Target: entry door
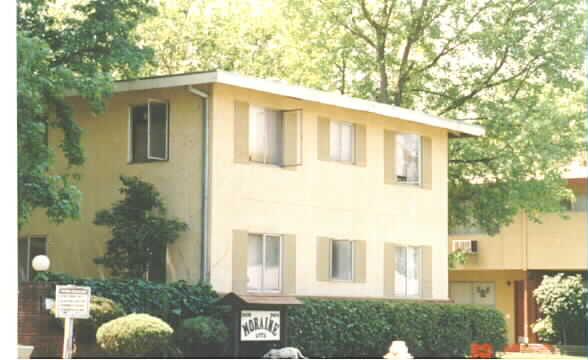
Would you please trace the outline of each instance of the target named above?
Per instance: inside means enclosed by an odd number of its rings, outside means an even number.
[[[524,336],[524,280],[517,280],[513,283],[515,283],[514,310],[515,308],[515,342],[519,342],[519,338]]]

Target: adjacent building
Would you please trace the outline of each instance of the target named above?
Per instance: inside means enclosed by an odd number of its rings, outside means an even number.
[[[87,155],[79,185],[83,194],[81,219],[55,226],[49,223],[41,210],[35,213],[29,224],[21,230],[19,241],[20,277],[30,277],[29,259],[36,254],[46,252],[52,260],[52,270],[81,276],[108,277],[107,270],[94,264],[92,259],[104,253],[110,230],[92,224],[96,211],[109,208],[121,197],[119,175],[136,176],[155,185],[166,202],[169,215],[187,222],[190,229],[166,250],[161,267],[151,272],[152,279],[210,281],[217,291],[301,295],[375,297],[448,300],[447,190],[448,141],[450,137],[484,135],[481,127],[384,104],[219,71],[120,81],[104,112],[95,116],[79,97],[70,97],[76,119],[84,131],[83,145]],[[49,146],[56,144],[60,133],[50,133]]]

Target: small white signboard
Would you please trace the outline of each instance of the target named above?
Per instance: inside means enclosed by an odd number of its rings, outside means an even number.
[[[56,298],[55,302],[56,306],[56,317],[61,318],[74,318],[82,319],[90,317],[90,307],[91,287],[84,287],[69,285],[56,285]]]
[[[267,311],[245,310],[241,310],[241,341],[280,341],[280,311]]]

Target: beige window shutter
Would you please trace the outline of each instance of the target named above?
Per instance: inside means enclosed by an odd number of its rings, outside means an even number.
[[[316,261],[317,265],[316,272],[318,281],[329,281],[330,277],[329,271],[330,269],[330,239],[326,237],[317,237],[317,257]]]
[[[318,159],[321,160],[326,161],[330,160],[330,119],[323,117],[318,117],[317,124],[317,143]]]
[[[396,131],[386,130],[384,132],[384,183],[389,184],[396,184],[396,170],[395,166],[396,158],[395,154],[396,148]]]
[[[354,250],[354,265],[353,282],[364,283],[366,282],[366,272],[367,274],[366,268],[367,264],[366,263],[367,259],[366,258],[366,240],[356,240],[353,242]]]
[[[422,298],[432,298],[433,296],[432,290],[433,282],[432,250],[432,246],[421,246],[421,255],[422,273],[421,277],[422,285]]]
[[[432,139],[429,137],[422,137],[422,187],[426,189],[432,189],[432,171],[433,167],[432,158]]]
[[[234,161],[240,163],[245,163],[249,162],[249,104],[244,102],[235,101],[234,118]]]
[[[232,291],[238,293],[246,293],[248,280],[247,276],[248,258],[247,256],[248,252],[248,232],[245,230],[233,230],[232,255]]]
[[[283,268],[283,287],[282,289],[284,294],[295,295],[296,293],[296,236],[292,234],[288,234],[283,236]]]
[[[283,111],[283,162],[282,160],[284,166],[294,166],[302,164],[302,115],[303,117],[302,110]]]
[[[384,297],[389,298],[394,297],[395,291],[395,253],[395,249],[396,245],[392,243],[384,243],[384,261],[383,263],[384,267],[383,271],[384,289]]]
[[[367,166],[367,141],[366,126],[358,124],[355,124],[355,151],[356,153],[355,164],[363,167]]]

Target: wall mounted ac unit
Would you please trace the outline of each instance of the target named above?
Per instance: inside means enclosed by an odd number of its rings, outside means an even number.
[[[453,240],[452,243],[453,251],[455,251],[459,249],[472,254],[477,254],[478,252],[478,241],[476,240]]]

